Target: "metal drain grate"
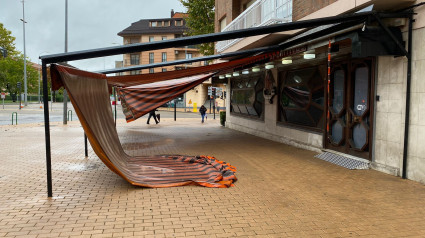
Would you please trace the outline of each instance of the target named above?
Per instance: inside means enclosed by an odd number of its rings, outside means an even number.
[[[349,169],[369,169],[369,163],[340,155],[328,152],[324,152],[315,156],[315,157],[326,161],[346,168]]]

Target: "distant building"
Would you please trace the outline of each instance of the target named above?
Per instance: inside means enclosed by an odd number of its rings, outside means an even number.
[[[117,34],[123,38],[123,45],[149,42],[167,40],[183,37],[187,30],[185,18],[188,15],[185,13],[175,12],[171,10],[171,18],[147,19],[142,19],[134,23]],[[123,67],[141,65],[194,58],[202,56],[199,51],[195,46],[189,46],[187,47],[178,47],[137,53],[125,54],[123,57]],[[209,80],[186,93],[186,97],[182,96],[177,106],[182,106],[193,107],[196,102],[197,108],[204,104],[208,104],[207,89],[210,84]],[[140,74],[155,73],[201,66],[206,62],[195,62],[191,63],[139,70],[124,73],[127,74]],[[225,105],[223,100],[219,105]]]
[[[185,18],[187,14],[175,12],[172,9],[171,14],[171,18],[151,19],[145,19],[132,23],[130,26],[118,33],[119,36],[123,37],[123,42],[125,45],[129,44],[150,42],[166,40],[183,37],[186,30],[188,29],[185,25]],[[187,47],[180,47],[137,53],[128,54],[124,55],[124,67],[156,63],[179,60],[193,58],[200,56],[199,50],[192,46]],[[151,73],[186,68],[195,66],[199,66],[204,62],[196,62],[196,63],[163,67],[141,70],[130,72],[130,74]]]

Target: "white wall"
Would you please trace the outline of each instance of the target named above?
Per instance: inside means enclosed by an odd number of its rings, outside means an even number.
[[[425,28],[414,30],[413,35],[413,40],[412,47],[414,48],[412,58],[413,59],[412,66],[411,98],[410,115],[409,136],[408,159],[408,167],[407,178],[424,183],[425,183]]]
[[[376,94],[380,99],[376,102],[374,140],[373,161],[372,167],[378,170],[395,175],[400,175],[402,164],[404,136],[404,118],[405,104],[407,59],[404,57],[395,58],[392,56],[377,57],[377,69]]]
[[[383,172],[401,176],[403,164],[403,158],[404,140],[406,91],[407,73],[407,57],[395,57],[388,56],[377,58],[377,93],[380,97],[380,101],[376,103],[376,109],[375,138],[374,142],[375,149],[373,158],[374,164],[373,168]],[[411,84],[410,111],[409,132],[407,164],[407,178],[418,182],[425,183],[425,77],[425,29],[422,24],[415,24],[414,25],[412,48],[412,67]],[[418,9],[421,16],[425,11],[422,9]],[[405,33],[403,38],[407,39],[407,34]]]

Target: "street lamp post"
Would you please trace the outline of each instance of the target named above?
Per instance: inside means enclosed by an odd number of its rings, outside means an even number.
[[[68,52],[68,0],[65,0],[65,53]],[[63,94],[63,125],[66,125],[67,123],[67,92],[65,88],[64,87]]]
[[[27,79],[26,62],[26,52],[25,35],[25,24],[27,23],[25,20],[25,13],[24,8],[25,10],[24,4],[24,0],[22,0],[23,8],[23,17],[24,18],[20,19],[23,23],[23,34],[24,52],[24,105],[26,106],[28,105],[27,98]]]

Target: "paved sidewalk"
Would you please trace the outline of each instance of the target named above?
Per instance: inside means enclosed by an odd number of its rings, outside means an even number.
[[[136,155],[171,154],[212,155],[237,167],[237,180],[235,188],[217,189],[194,186],[154,189],[133,187],[104,166],[89,147],[89,158],[84,157],[83,131],[78,122],[70,122],[68,126],[63,126],[59,123],[53,124],[51,130],[54,199],[48,199],[46,189],[44,131],[43,124],[0,126],[0,237],[237,237],[425,237],[425,185],[395,177],[371,170],[348,170],[315,158],[313,152],[295,148],[221,127],[218,120],[200,123],[200,118],[179,119],[175,122],[170,118],[164,118],[159,125],[147,125],[144,119],[128,124],[119,119],[118,128],[123,146],[129,154]]]

